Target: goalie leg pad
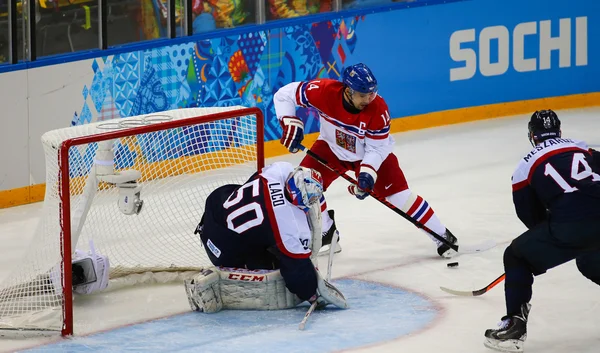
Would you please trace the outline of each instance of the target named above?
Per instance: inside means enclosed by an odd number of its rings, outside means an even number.
[[[279,270],[254,270],[220,267],[212,267],[203,270],[193,279],[184,281],[187,297],[192,310],[209,313],[217,312],[223,309],[264,310],[275,310],[292,308],[303,301],[288,290]]]
[[[284,280],[279,270],[254,270],[220,267],[219,270],[221,281],[221,293],[224,308],[231,309],[260,310],[275,310],[292,308],[303,301],[288,290]]]
[[[190,280],[185,280],[184,284],[189,303],[192,310],[207,313],[212,313],[220,311],[223,307],[223,303],[221,298],[220,281],[219,271],[214,267],[203,269],[200,273]]]

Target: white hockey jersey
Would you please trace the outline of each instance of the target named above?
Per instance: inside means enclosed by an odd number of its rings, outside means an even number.
[[[370,166],[373,170],[378,170],[381,164],[393,150],[394,141],[390,134],[390,117],[387,105],[379,95],[365,108],[360,112],[356,114],[349,113],[343,106],[343,83],[330,79],[320,79],[311,81],[290,83],[277,91],[274,96],[274,104],[277,116],[280,120],[285,116],[296,116],[296,107],[311,107],[317,110],[320,117],[320,140],[324,140],[340,160],[353,162],[361,160],[361,164]]]
[[[312,239],[312,233],[305,213],[286,199],[283,192],[286,180],[294,168],[289,162],[276,162],[262,169],[260,174],[260,178],[266,188],[265,193],[265,198],[268,194],[269,200],[265,199],[265,205],[269,216],[277,245],[280,251],[286,255],[293,258],[306,258],[310,256],[311,252],[310,248]]]

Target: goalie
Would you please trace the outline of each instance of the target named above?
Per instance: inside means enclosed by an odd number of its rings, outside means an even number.
[[[262,169],[260,173],[255,173],[244,185],[225,185],[213,191],[206,200],[205,212],[195,232],[199,234],[208,256],[215,267],[205,269],[192,279],[185,281],[186,292],[192,310],[208,313],[216,312],[222,309],[252,309],[271,310],[291,308],[304,301],[315,302],[320,307],[332,304],[340,308],[347,308],[345,297],[336,288],[321,277],[311,258],[311,254],[319,250],[321,243],[320,201],[323,191],[321,174],[311,169],[301,167],[295,168],[288,162],[277,162]]]

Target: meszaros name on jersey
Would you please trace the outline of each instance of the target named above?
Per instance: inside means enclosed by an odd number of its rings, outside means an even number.
[[[522,159],[512,177],[513,190],[518,189],[530,183],[531,176],[537,166],[549,158],[557,154],[572,151],[578,151],[588,153],[588,148],[585,142],[566,138],[555,138],[546,140],[537,145]]]
[[[581,141],[575,141],[571,139],[563,138],[556,138],[552,139],[546,140],[537,145],[529,154],[524,157],[524,161],[527,162],[532,158],[539,152],[554,146],[562,148],[567,147],[561,145],[567,143],[575,145],[576,149],[582,149],[587,152],[587,147],[585,143]]]
[[[595,162],[586,142],[564,138],[554,138],[543,141],[539,144],[521,160],[513,176],[513,197],[518,214],[523,214],[528,209],[543,206],[552,217],[553,221],[572,221],[585,218],[600,216],[600,175],[594,170]],[[535,202],[534,198],[542,203]]]

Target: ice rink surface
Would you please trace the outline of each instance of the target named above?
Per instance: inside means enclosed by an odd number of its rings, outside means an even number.
[[[531,148],[526,136],[528,116],[523,115],[396,134],[396,153],[412,190],[426,199],[446,226],[466,245],[492,238],[498,242],[498,247],[483,253],[458,256],[459,268],[448,269],[446,265],[449,261],[438,258],[432,241],[414,226],[374,200],[359,201],[347,193],[347,182],[340,178],[326,193],[328,206],[335,210],[343,250],[334,260],[333,280],[348,297],[350,307],[348,311],[330,310],[315,313],[304,332],[296,330],[306,308],[277,312],[224,312],[209,316],[190,312],[182,285],[165,285],[134,288],[86,297],[75,297],[75,338],[67,341],[59,338],[13,339],[0,338],[0,352],[32,349],[43,352],[120,351],[227,352],[237,351],[286,352],[387,352],[462,353],[493,352],[483,346],[483,331],[495,327],[504,312],[503,284],[480,297],[455,297],[440,291],[440,285],[458,289],[479,289],[503,273],[502,253],[511,240],[526,230],[515,215],[511,194],[511,176],[519,161]],[[600,349],[600,288],[579,274],[574,263],[568,263],[536,278],[525,351],[544,353],[598,353]],[[41,212],[40,203],[0,210],[0,281],[27,250]],[[584,140],[592,147],[600,148],[600,109],[577,109],[559,111],[564,137]],[[299,153],[270,160],[287,160],[296,164],[303,155]]]

